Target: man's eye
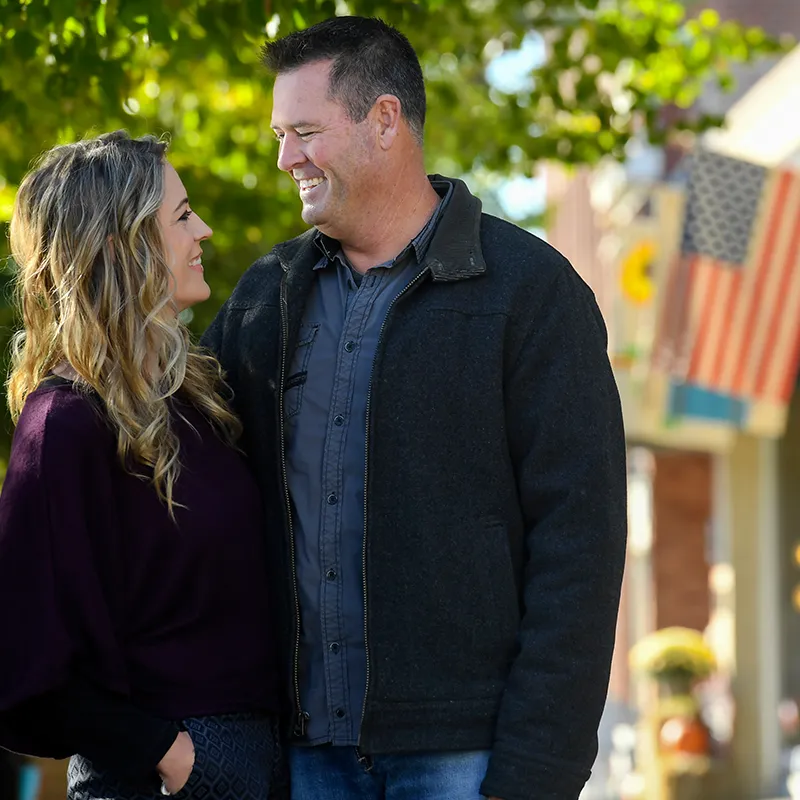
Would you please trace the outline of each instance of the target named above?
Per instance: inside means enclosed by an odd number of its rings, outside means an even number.
[[[277,141],[282,141],[285,135],[284,133],[280,132],[274,132],[275,137]]]
[[[298,136],[302,139],[306,139],[311,136],[314,135],[314,131],[309,131],[305,132],[298,132]]]

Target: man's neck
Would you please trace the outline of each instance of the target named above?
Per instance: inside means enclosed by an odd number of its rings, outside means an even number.
[[[357,235],[340,239],[342,249],[353,268],[362,274],[372,267],[389,261],[401,253],[428,222],[435,210],[440,199],[425,175],[424,181],[403,191],[398,189],[387,196],[385,205],[363,220]]]

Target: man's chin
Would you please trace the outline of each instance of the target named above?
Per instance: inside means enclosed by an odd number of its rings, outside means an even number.
[[[309,225],[318,227],[325,222],[325,216],[322,211],[318,206],[306,205],[304,203],[302,210],[301,215],[304,222]]]

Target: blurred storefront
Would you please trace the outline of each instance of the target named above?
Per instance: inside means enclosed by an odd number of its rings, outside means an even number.
[[[736,800],[785,797],[791,750],[800,740],[800,570],[800,398],[796,386],[800,331],[800,177],[800,47],[758,79],[728,112],[726,131],[708,135],[685,152],[656,150],[641,142],[631,148],[629,161],[571,175],[549,169],[546,175],[553,218],[547,238],[565,253],[595,291],[609,327],[610,350],[623,401],[630,452],[630,547],[617,650],[598,768],[602,786],[588,797],[621,797],[613,775],[614,728],[638,713],[643,690],[627,671],[629,646],[653,630],[676,625],[702,630],[716,653],[720,670],[706,688],[706,719],[718,744],[702,798]],[[716,191],[724,196],[725,225],[716,225],[713,218]],[[737,271],[719,271],[719,263],[742,267]],[[794,13],[800,30],[800,6]]]

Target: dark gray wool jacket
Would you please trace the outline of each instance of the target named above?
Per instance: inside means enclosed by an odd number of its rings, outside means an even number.
[[[626,520],[625,446],[619,398],[606,352],[606,331],[592,293],[560,253],[517,227],[483,213],[464,183],[454,180],[455,189],[427,253],[424,271],[390,307],[376,352],[367,411],[366,513],[364,551],[368,673],[360,746],[365,753],[492,748],[492,756],[481,792],[507,800],[572,800],[580,794],[596,754],[596,732],[606,696],[625,550]],[[275,559],[272,565],[284,610],[288,678],[297,734],[304,729],[295,672],[299,628],[291,519],[283,462],[283,393],[289,380],[303,380],[287,373],[318,254],[311,231],[276,247],[247,271],[203,339],[225,368],[245,430],[243,445],[262,486]]]

